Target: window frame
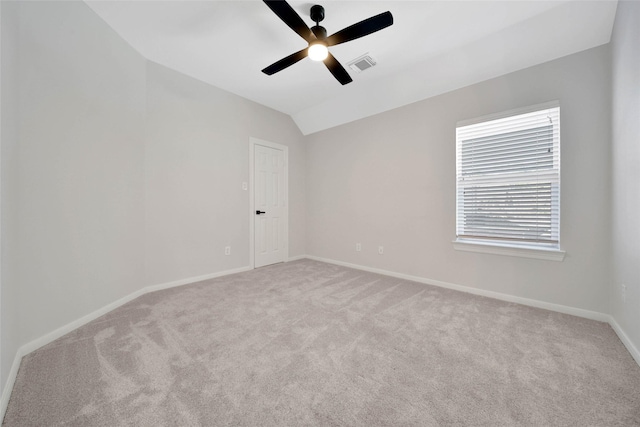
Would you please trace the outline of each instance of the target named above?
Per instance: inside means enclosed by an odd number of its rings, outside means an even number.
[[[453,242],[454,249],[463,251],[487,253],[547,260],[560,261],[564,259],[565,253],[560,246],[560,180],[561,176],[560,155],[560,104],[557,100],[545,103],[533,105],[527,107],[515,109],[457,122],[456,127],[456,216],[455,222],[456,230],[456,238]],[[461,216],[459,194],[461,169],[461,141],[458,136],[458,129],[474,125],[545,110],[558,108],[558,123],[553,125],[553,131],[558,139],[557,189],[558,193],[557,200],[557,244],[550,244],[531,242],[520,242],[512,240],[499,238],[463,237],[459,236]],[[509,183],[517,184],[517,176],[513,180],[503,180]],[[495,182],[502,181],[504,178],[497,178]],[[548,175],[548,172],[541,172],[540,175]]]

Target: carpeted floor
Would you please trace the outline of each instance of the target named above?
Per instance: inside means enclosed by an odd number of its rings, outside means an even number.
[[[607,324],[308,260],[301,260],[144,295],[23,358],[4,422],[6,426],[182,426],[347,425],[352,426],[440,425],[499,426],[595,426],[640,425],[640,368]]]

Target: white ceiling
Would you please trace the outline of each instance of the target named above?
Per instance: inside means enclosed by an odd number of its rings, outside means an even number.
[[[553,1],[352,1],[324,0],[320,2],[325,8],[324,26],[329,35],[354,23],[388,10],[394,15],[394,25],[366,37],[333,47],[329,49],[349,72],[354,82],[341,86],[323,65],[307,58],[271,77],[260,72],[264,67],[306,46],[306,42],[289,28],[261,1],[94,1],[86,0],[87,4],[130,44],[148,59],[241,96],[290,115],[304,134],[309,134],[586,49],[607,43],[611,35],[617,2],[604,0],[592,1],[573,0]],[[348,69],[347,62],[367,53],[378,62],[375,67],[358,74]],[[315,2],[288,1],[310,27],[309,9]]]

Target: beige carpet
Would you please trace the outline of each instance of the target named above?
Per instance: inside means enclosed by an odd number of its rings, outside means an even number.
[[[640,369],[607,324],[313,261],[302,260],[149,294],[139,298],[23,358],[4,422],[6,426],[201,426],[323,425],[378,426],[413,425],[526,426],[640,426]]]

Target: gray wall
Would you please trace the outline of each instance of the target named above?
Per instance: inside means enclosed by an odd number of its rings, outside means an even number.
[[[305,157],[301,134],[290,117],[161,66],[148,62],[146,170],[146,284],[154,285],[249,265],[249,191],[242,190],[242,182],[249,182],[249,138],[254,137],[289,146],[290,229],[289,234],[290,257],[305,254],[305,216],[304,201],[305,179]],[[231,256],[224,256],[224,248],[231,245]]]
[[[523,70],[307,137],[307,250],[309,255],[491,291],[599,312],[608,312],[607,285],[610,279],[609,252],[609,175],[610,97],[609,46],[603,46]],[[567,253],[565,261],[559,262],[455,251],[452,246],[455,235],[455,127],[457,121],[545,102],[558,99],[561,106],[561,246]],[[362,242],[362,252],[355,252],[355,242]],[[384,245],[384,255],[377,255],[377,245]]]
[[[0,328],[1,347],[0,360],[0,392],[3,392],[14,357],[20,345],[19,330],[19,318],[20,308],[17,303],[19,289],[17,264],[18,232],[18,110],[19,103],[18,92],[18,3],[2,1],[0,5],[1,24],[0,47],[1,57],[0,61],[1,95],[0,115],[1,119],[0,130],[1,187],[0,191],[1,225],[0,234],[1,238],[0,289]]]
[[[131,293],[143,285],[144,194],[143,189],[145,97],[145,60],[119,37],[82,2],[20,2],[20,123],[19,202],[20,334],[22,345]]]
[[[632,1],[619,1],[612,41],[612,182],[612,237],[613,279],[611,285],[611,313],[638,350],[640,350],[640,2]],[[626,301],[622,298],[622,284],[626,285]]]

